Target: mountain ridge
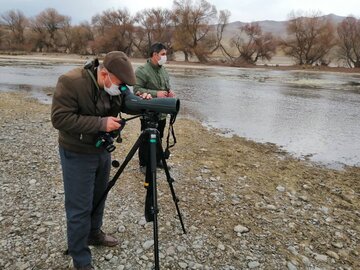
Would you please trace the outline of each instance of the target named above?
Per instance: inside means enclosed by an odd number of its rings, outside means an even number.
[[[268,32],[272,34],[276,37],[284,38],[287,34],[286,28],[289,20],[284,21],[268,20],[264,20],[260,21],[255,21],[250,23],[258,23],[260,26],[263,32]],[[229,39],[235,36],[240,32],[240,28],[244,25],[249,23],[250,22],[235,21],[230,23],[225,27],[224,33],[224,37],[225,39]],[[324,17],[330,19],[335,25],[342,21],[342,20],[346,18],[345,16],[339,16],[335,14],[331,13],[330,14],[321,16],[319,17]]]

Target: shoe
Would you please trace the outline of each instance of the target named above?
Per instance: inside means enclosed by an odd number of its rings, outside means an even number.
[[[83,267],[74,267],[74,270],[94,270],[95,269],[91,264]]]
[[[88,239],[88,245],[99,246],[104,246],[111,247],[115,246],[119,244],[119,241],[114,237],[106,234],[102,231],[101,230],[91,233]]]
[[[139,169],[142,174],[146,175],[146,166],[140,166]]]

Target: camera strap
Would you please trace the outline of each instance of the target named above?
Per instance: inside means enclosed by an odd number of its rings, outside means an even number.
[[[93,82],[96,87],[97,91],[95,89],[95,93],[93,95],[93,101],[96,108],[97,100],[98,102],[98,97],[100,90],[99,86],[95,77],[94,73],[99,65],[99,62],[97,58],[96,59],[87,61],[84,66],[84,69],[86,69],[91,78]]]
[[[164,152],[165,159],[168,159],[170,156],[170,150],[168,150],[174,146],[175,146],[176,142],[177,142],[173,125],[174,124],[176,120],[177,114],[171,114],[170,121],[169,125],[167,138],[166,143],[166,148]],[[173,142],[170,146],[170,134],[171,134],[173,138]]]

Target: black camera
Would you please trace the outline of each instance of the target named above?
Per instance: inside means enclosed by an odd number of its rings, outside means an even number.
[[[106,149],[109,153],[113,152],[115,149],[116,148],[114,144],[115,139],[117,136],[116,142],[120,143],[122,142],[121,133],[122,129],[125,127],[126,121],[125,119],[121,119],[120,122],[120,128],[116,130],[109,132],[105,132],[103,131],[99,132],[99,135],[96,141],[95,146],[98,148],[102,147]]]
[[[99,135],[99,137],[97,138],[95,146],[98,148],[102,147],[106,149],[109,152],[113,152],[115,149],[116,148],[113,143],[114,143],[114,138],[117,136],[112,132],[100,132]]]

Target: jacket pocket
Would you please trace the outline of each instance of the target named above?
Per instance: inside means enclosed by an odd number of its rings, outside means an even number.
[[[95,145],[96,141],[96,140],[98,137],[98,135],[96,134],[86,134],[82,133],[77,135],[80,137],[78,137],[81,142],[86,144]]]

